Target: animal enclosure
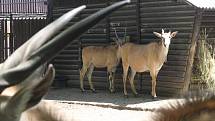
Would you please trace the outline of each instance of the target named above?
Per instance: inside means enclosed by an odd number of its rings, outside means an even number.
[[[110,45],[115,37],[114,28],[121,39],[124,35],[125,27],[127,31],[126,34],[131,37],[131,42],[135,43],[146,44],[153,41],[159,41],[153,34],[153,31],[161,32],[162,27],[168,32],[170,30],[179,32],[177,36],[172,41],[166,62],[162,68],[158,75],[157,90],[158,95],[174,95],[188,89],[190,81],[193,58],[194,60],[195,45],[198,35],[200,29],[205,27],[212,30],[209,34],[209,38],[214,38],[215,23],[214,20],[214,8],[204,8],[204,6],[198,6],[189,2],[189,0],[131,0],[132,2],[128,5],[115,12],[104,19],[77,39],[75,43],[69,45],[52,61],[56,69],[56,80],[59,80],[59,85],[63,83],[62,79],[67,81],[69,87],[79,88],[80,84],[79,79],[79,71],[82,66],[82,61],[81,54],[84,47],[91,45],[99,46],[106,45]],[[69,24],[73,24],[94,12],[99,10],[119,0],[79,0],[33,0],[28,3],[26,0],[0,0],[1,5],[0,36],[1,39],[0,48],[1,61],[5,60],[8,56],[11,53],[34,33],[47,24],[50,20],[54,20],[66,12],[81,5],[86,4],[87,8],[72,20]],[[106,69],[97,69],[96,67],[93,73],[92,80],[96,89],[108,90],[108,77]],[[144,73],[138,73],[135,77],[137,91],[143,93],[150,93],[151,87],[151,78],[148,72]],[[123,86],[122,82],[122,66],[119,65],[116,72],[116,80],[115,78],[116,91],[122,91]],[[89,88],[89,86],[85,78],[84,85]],[[13,9],[4,9],[6,6]],[[21,34],[22,30],[27,33]],[[25,9],[24,4],[28,4]],[[19,5],[21,9],[16,9]],[[7,31],[9,27],[11,31]]]
[[[157,90],[158,95],[171,95],[180,93],[180,92],[188,89],[191,73],[195,44],[200,27],[204,27],[206,25],[214,25],[213,19],[211,17],[204,17],[213,14],[213,9],[202,11],[204,8],[200,9],[191,3],[189,5],[187,0],[132,0],[131,4],[128,5],[115,12],[91,29],[79,38],[77,43],[70,45],[53,60],[56,68],[56,73],[58,77],[68,80],[68,85],[72,87],[79,87],[79,70],[81,67],[81,52],[83,47],[91,45],[108,45],[114,40],[111,40],[115,37],[114,30],[115,27],[120,38],[124,36],[124,28],[127,28],[127,35],[131,37],[131,42],[144,44],[159,40],[153,35],[153,31],[161,32],[162,27],[167,31],[169,30],[174,31],[179,31],[178,35],[172,40],[167,60],[158,75]],[[98,0],[91,1],[89,0],[78,2],[74,0],[57,0],[53,2],[53,9],[52,13],[53,19],[56,19],[57,17],[70,9],[82,4],[86,4],[87,7],[71,24],[85,17],[91,13],[100,9],[116,1]],[[92,79],[96,88],[108,90],[108,84],[107,82],[108,78],[106,69],[95,69]],[[137,89],[141,92],[150,93],[151,87],[151,79],[149,73],[140,73],[135,77]],[[122,66],[119,65],[116,74],[116,89],[122,89]],[[83,82],[87,85],[87,81]]]

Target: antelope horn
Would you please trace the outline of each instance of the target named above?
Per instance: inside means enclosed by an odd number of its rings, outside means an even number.
[[[162,36],[164,33],[164,29],[162,29]]]
[[[116,28],[113,28],[115,33],[115,35],[118,41],[120,40],[116,31]]]
[[[28,57],[26,61],[11,69],[5,70],[4,69],[0,75],[0,81],[1,79],[0,85],[3,86],[11,85],[16,84],[22,80],[26,79],[29,75],[30,75],[39,67],[46,62],[50,61],[53,57],[54,57],[67,45],[72,42],[74,42],[75,37],[76,38],[83,33],[88,29],[97,23],[110,13],[126,4],[130,3],[130,0],[126,0],[124,1],[118,2],[95,13],[77,23],[72,26],[71,26],[51,39],[51,40],[47,42],[36,50]]]
[[[124,38],[126,38],[127,30],[127,28],[125,26],[125,31]]]

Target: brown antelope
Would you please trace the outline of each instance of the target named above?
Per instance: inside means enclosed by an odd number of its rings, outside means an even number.
[[[131,70],[131,73],[129,79],[132,91],[135,95],[139,94],[137,93],[133,82],[136,72],[141,72],[150,71],[150,74],[152,78],[152,92],[151,92],[153,97],[156,97],[156,91],[155,89],[156,85],[156,81],[157,75],[163,64],[166,60],[168,52],[171,39],[172,38],[176,36],[177,32],[178,31],[171,33],[172,32],[165,33],[163,29],[161,34],[156,32],[153,33],[158,37],[161,38],[161,41],[157,42],[153,42],[145,45],[130,43],[129,42],[125,44],[121,47],[121,53],[123,69],[123,79],[124,91],[124,95],[127,96],[126,83],[128,70],[130,66]]]
[[[200,96],[200,95],[191,98],[183,99],[178,99],[172,100],[175,102],[169,102],[164,106],[154,111],[155,115],[152,119],[154,119],[151,121],[214,121],[215,119],[215,98],[214,91],[212,95],[210,94],[207,95],[204,91],[205,94]],[[147,119],[146,121],[148,121]]]
[[[58,54],[63,48],[70,43],[76,38],[86,31],[101,20],[106,16],[115,10],[124,5],[130,2],[129,0],[118,2],[91,15],[69,27],[60,33],[58,32],[63,29],[75,15],[85,8],[85,6],[79,7],[69,12],[64,15],[41,30],[37,33],[14,52],[7,60],[0,65],[1,72],[0,73],[0,87],[1,91],[4,90],[0,96],[0,121],[68,121],[65,119],[61,119],[65,113],[61,113],[62,117],[58,118],[57,112],[53,109],[55,109],[54,104],[46,107],[46,103],[44,103],[41,100],[43,96],[47,91],[54,77],[54,67],[50,64],[48,65],[48,69],[45,69],[45,64]]]
[[[116,28],[115,31],[115,33],[117,38],[115,39],[114,40],[116,44],[115,45],[101,46],[88,46],[83,48],[82,53],[82,63],[83,63],[82,67],[80,71],[80,87],[83,93],[85,91],[84,88],[83,82],[85,74],[87,73],[88,80],[89,82],[90,88],[94,93],[95,91],[95,89],[92,82],[92,75],[94,68],[94,67],[99,68],[103,68],[107,67],[107,71],[109,75],[109,88],[110,92],[114,92],[115,91],[114,80],[116,70],[121,58],[120,52],[120,48],[122,44],[123,40],[119,38],[116,32]]]
[[[82,68],[80,71],[80,87],[82,91],[86,91],[84,89],[83,81],[85,74],[86,72],[87,74],[88,80],[89,82],[90,88],[94,93],[95,91],[94,86],[93,86],[91,78],[92,78],[92,73],[94,69],[94,67],[98,68],[102,68],[107,67],[108,75],[109,73],[109,88],[110,92],[114,92],[114,82],[115,72],[118,64],[120,60],[119,49],[120,45],[118,43],[117,45],[99,46],[92,46],[84,47],[82,51],[82,64],[83,62]]]

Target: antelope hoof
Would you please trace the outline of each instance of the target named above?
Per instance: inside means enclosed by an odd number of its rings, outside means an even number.
[[[126,94],[124,94],[124,98],[128,98],[128,95]]]
[[[139,94],[138,93],[134,93],[134,97],[137,97],[135,98],[139,97]]]
[[[158,100],[157,96],[152,96],[152,100],[156,101],[157,100]]]
[[[91,90],[93,93],[97,93],[95,89],[91,89]]]
[[[81,92],[84,93],[86,92],[85,89],[81,89]]]
[[[110,89],[110,93],[115,93],[115,90],[114,89]]]

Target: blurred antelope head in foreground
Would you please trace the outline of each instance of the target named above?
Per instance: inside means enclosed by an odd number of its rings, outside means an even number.
[[[188,98],[180,99],[175,99],[170,102],[168,102],[164,107],[164,105],[160,108],[155,110],[155,115],[152,119],[152,121],[214,121],[215,119],[215,97],[214,92],[209,92],[211,93],[204,92],[203,94],[199,95],[199,94]]]
[[[50,63],[47,70],[45,67],[46,63],[50,61],[54,57],[67,45],[80,35],[86,31],[91,27],[97,23],[107,15],[122,6],[130,2],[129,0],[125,0],[114,4],[95,13],[75,24],[69,27],[60,33],[58,32],[63,29],[75,15],[85,8],[85,6],[79,7],[65,14],[61,17],[44,28],[37,33],[20,47],[6,60],[0,66],[1,71],[0,74],[0,86],[2,93],[0,96],[0,121],[40,121],[43,119],[34,119],[34,118],[43,117],[37,115],[45,115],[44,121],[64,121],[66,120],[57,119],[52,115],[45,113],[32,113],[28,112],[31,107],[36,106],[41,108],[41,103],[40,102],[42,98],[47,91],[54,77],[54,68]],[[28,119],[21,116],[25,110],[25,114],[30,114],[26,117],[32,117],[32,118]]]

